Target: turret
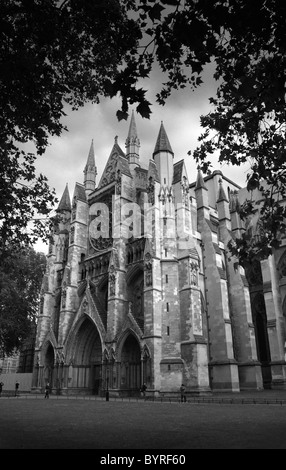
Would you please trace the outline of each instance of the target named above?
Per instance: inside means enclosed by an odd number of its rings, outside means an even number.
[[[162,122],[161,121],[161,125],[153,154],[153,158],[156,164],[160,178],[161,186],[166,186],[170,188],[172,186],[173,178],[173,162],[174,154],[170,144],[169,140]]]

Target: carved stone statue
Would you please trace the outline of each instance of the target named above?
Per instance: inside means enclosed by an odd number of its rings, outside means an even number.
[[[145,258],[144,268],[145,272],[145,284],[147,287],[152,285],[152,259],[150,253],[146,253]]]
[[[191,285],[197,286],[198,284],[198,270],[199,268],[197,263],[193,262],[190,263],[191,279]]]
[[[121,177],[121,173],[120,169],[117,170],[116,183],[116,193],[117,195],[121,195],[121,183],[122,179]]]
[[[110,292],[110,296],[114,296],[115,294],[115,284],[116,278],[115,269],[113,265],[110,267],[109,280]]]
[[[152,177],[150,175],[149,180],[149,184],[147,186],[148,202],[153,205],[154,205],[155,201],[155,185]]]

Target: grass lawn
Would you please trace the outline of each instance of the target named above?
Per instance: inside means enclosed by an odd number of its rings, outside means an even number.
[[[0,449],[119,449],[123,450],[150,449],[170,450],[183,449],[275,449],[286,449],[286,406],[275,405],[193,404],[114,401],[90,401],[71,399],[28,399],[20,398],[0,398]]]

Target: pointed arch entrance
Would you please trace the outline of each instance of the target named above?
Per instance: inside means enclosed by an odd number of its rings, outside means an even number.
[[[53,382],[53,375],[55,359],[54,349],[51,343],[49,342],[45,353],[44,360],[44,384],[50,383],[51,385]]]
[[[120,389],[125,390],[132,394],[132,392],[137,392],[140,390],[141,382],[141,351],[139,343],[135,336],[130,332],[124,341],[122,346],[121,353],[121,358]]]
[[[257,293],[252,299],[252,305],[253,319],[255,330],[258,360],[261,362],[261,366],[264,388],[271,388],[271,367],[270,365],[271,359],[267,326],[267,319],[265,303],[264,297],[262,293]]]
[[[102,351],[102,345],[100,336],[96,326],[87,315],[78,329],[75,338],[73,353],[73,358],[71,384],[72,388],[80,392],[86,392],[98,394],[101,386]]]

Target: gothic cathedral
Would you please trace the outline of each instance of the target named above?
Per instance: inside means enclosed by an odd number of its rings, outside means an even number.
[[[60,201],[47,257],[47,268],[42,285],[35,351],[32,391],[41,391],[48,381],[57,394],[103,394],[107,391],[115,396],[136,396],[144,382],[150,395],[177,394],[182,381],[186,386],[188,393],[204,394],[213,391],[234,391],[279,387],[284,389],[286,382],[284,347],[285,343],[286,269],[285,245],[273,257],[253,266],[246,272],[231,259],[227,252],[228,241],[243,230],[255,230],[255,220],[246,229],[239,217],[238,209],[241,198],[245,197],[244,191],[218,171],[204,178],[199,170],[194,182],[189,181],[183,160],[174,163],[174,154],[162,122],[153,153],[146,169],[140,162],[140,144],[133,112],[126,142],[126,153],[121,149],[116,138],[100,180],[96,183],[97,170],[92,142],[84,171],[84,182],[75,185],[71,201],[67,186]]]

